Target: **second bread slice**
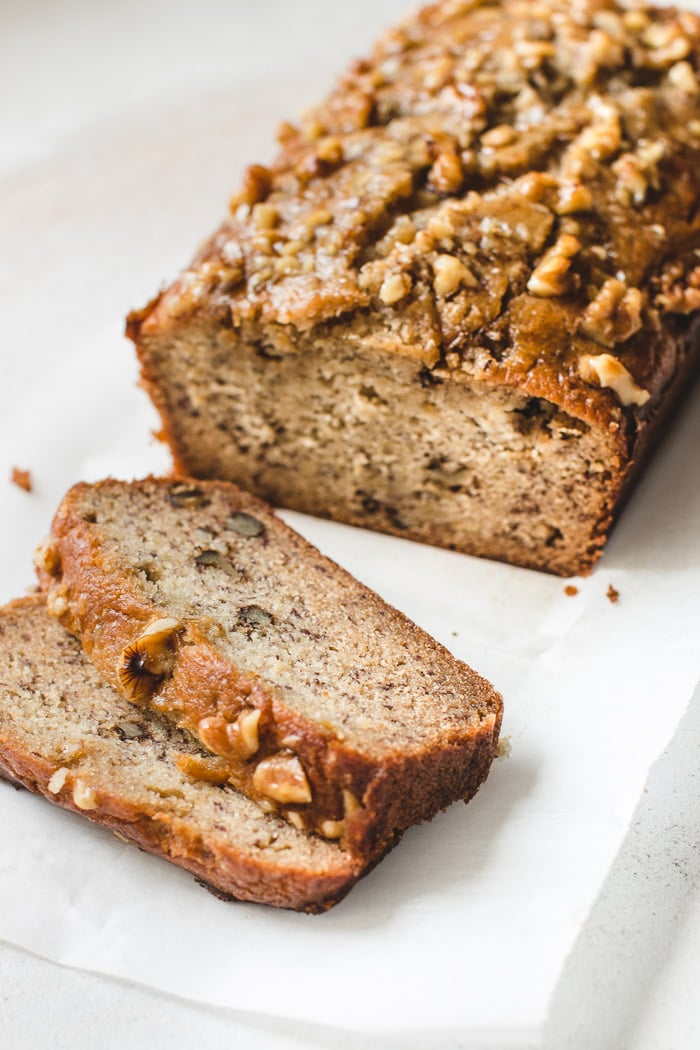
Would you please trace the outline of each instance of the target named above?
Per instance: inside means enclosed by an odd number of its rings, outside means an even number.
[[[501,698],[486,681],[286,526],[266,505],[226,483],[150,479],[131,484],[112,480],[75,486],[65,498],[53,522],[53,535],[36,555],[50,611],[77,636],[109,682],[137,705],[150,705],[190,731],[217,758],[207,775],[232,784],[267,810],[281,815],[301,830],[315,831],[367,859],[380,854],[399,830],[427,819],[456,799],[470,799],[487,775],[496,748],[501,717]]]

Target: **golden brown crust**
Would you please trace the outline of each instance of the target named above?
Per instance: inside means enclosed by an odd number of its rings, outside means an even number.
[[[381,756],[348,742],[338,728],[320,724],[291,707],[280,689],[243,666],[236,666],[217,645],[218,624],[191,618],[179,629],[168,674],[137,702],[145,702],[195,733],[205,746],[224,761],[223,772],[242,793],[266,803],[257,780],[263,762],[293,749],[308,781],[312,799],[291,799],[291,807],[274,807],[291,821],[303,819],[305,828],[323,829],[326,821],[340,825],[329,837],[341,836],[343,845],[365,861],[384,853],[398,831],[432,816],[457,798],[470,799],[485,778],[495,753],[502,715],[502,700],[491,687],[405,618],[315,550],[256,499],[225,483],[197,482],[198,491],[224,493],[234,507],[264,523],[267,536],[274,536],[275,550],[309,569],[319,565],[325,578],[344,579],[357,602],[391,623],[401,652],[412,650],[433,667],[436,695],[447,671],[463,688],[464,714],[459,723],[446,724],[439,739],[401,748],[383,747]],[[129,684],[123,678],[124,657],[149,625],[172,617],[172,610],[155,603],[140,587],[132,566],[117,556],[98,528],[84,517],[91,489],[118,485],[109,481],[94,486],[76,485],[63,500],[52,525],[52,540],[57,552],[52,568],[40,567],[40,581],[48,593],[48,607],[67,629],[79,637],[85,650],[113,688],[127,695]],[[254,753],[239,753],[225,731],[247,711],[259,712]],[[174,483],[153,478],[135,484],[155,490],[165,499]],[[270,559],[271,573],[278,573],[279,556]],[[475,697],[483,711],[477,719]]]
[[[12,704],[11,684],[5,683],[0,696],[0,777],[27,788],[50,801],[106,827],[145,850],[188,870],[198,879],[224,897],[310,912],[324,912],[343,897],[366,870],[340,851],[333,869],[322,870],[299,858],[296,863],[290,850],[275,854],[276,862],[271,864],[269,853],[252,856],[225,842],[221,835],[212,835],[170,815],[166,806],[133,802],[122,794],[103,776],[92,776],[92,785],[99,799],[99,806],[91,810],[77,804],[69,779],[60,787],[55,783],[56,759],[46,754],[45,715],[28,747],[13,730],[13,721],[4,719],[2,709],[9,710]],[[9,622],[24,624],[32,642],[27,644],[24,678],[33,665],[37,666],[55,643],[47,636],[43,651],[41,635],[44,621],[47,629],[55,629],[45,610],[44,596],[34,596],[14,602],[1,611],[2,627]],[[60,673],[61,681],[74,675],[71,684],[63,683],[65,692],[107,688],[87,677],[96,674],[87,661],[81,662],[78,646],[71,640],[71,655],[83,670],[84,681],[72,670]],[[83,741],[83,749],[106,747],[98,736],[96,741]],[[41,709],[42,697],[37,693],[36,702],[37,710]],[[3,650],[0,659],[4,665],[9,654]],[[110,745],[118,751],[119,743]]]
[[[553,0],[447,3],[433,5],[382,39],[370,59],[355,63],[326,102],[311,113],[298,130],[286,125],[278,159],[268,172],[255,165],[232,203],[232,215],[170,292],[130,319],[130,334],[202,313],[240,327],[254,323],[307,332],[331,324],[353,325],[353,312],[371,313],[374,333],[387,332],[386,350],[418,356],[425,364],[528,390],[593,423],[624,423],[617,396],[580,376],[580,356],[613,350],[640,387],[655,397],[666,384],[680,346],[664,338],[666,322],[700,306],[700,271],[694,251],[700,237],[697,208],[700,185],[700,95],[696,79],[700,50],[700,18],[671,8],[628,12],[613,2]]]

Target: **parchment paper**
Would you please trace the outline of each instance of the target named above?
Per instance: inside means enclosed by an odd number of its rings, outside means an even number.
[[[411,830],[393,853],[328,916],[306,917],[248,905],[226,905],[208,896],[189,876],[30,796],[0,784],[0,938],[60,963],[121,977],[204,1003],[375,1033],[405,1034],[405,1045],[435,1045],[455,1035],[515,1044],[537,1036],[558,976],[626,831],[649,769],[673,733],[700,676],[700,456],[700,391],[695,391],[633,497],[599,567],[572,598],[564,594],[564,581],[291,514],[284,515],[300,531],[494,682],[505,696],[510,756],[498,760],[486,785],[469,807],[457,804],[430,825]],[[403,5],[359,3],[352,18],[309,0],[297,9],[310,27],[322,8],[333,47],[310,69],[319,38],[300,41],[297,65],[290,62],[282,29],[259,56],[250,51],[273,15],[288,19],[283,3],[210,5],[209,14],[229,36],[235,60],[227,66],[218,41],[213,69],[201,64],[210,41],[193,44],[197,62],[178,68],[156,49],[139,95],[151,95],[148,109],[121,98],[115,66],[125,54],[137,5],[128,3],[103,55],[105,96],[56,93],[58,129],[42,151],[29,135],[6,160],[0,186],[7,246],[1,259],[2,373],[0,396],[0,599],[10,599],[32,585],[31,554],[66,487],[80,478],[139,476],[168,469],[168,455],[149,435],[158,422],[138,389],[132,352],[121,336],[122,316],[173,273],[215,221],[245,161],[265,158],[275,121],[315,96],[350,48],[355,51]],[[8,483],[11,466],[31,467],[36,490],[29,496]],[[42,47],[78,47],[54,15],[54,35],[44,26]],[[78,5],[96,41],[104,15]],[[187,21],[173,31],[176,54],[186,54]],[[165,14],[164,4],[144,5],[153,26]],[[615,605],[605,596],[610,583],[620,592]],[[18,21],[17,40],[26,41],[30,29]]]

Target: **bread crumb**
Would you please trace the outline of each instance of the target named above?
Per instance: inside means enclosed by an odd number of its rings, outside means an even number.
[[[12,467],[11,478],[12,483],[27,493],[31,493],[33,489],[33,484],[31,474],[29,470],[24,470],[17,467]]]
[[[568,596],[574,596],[578,594],[578,588],[574,585],[570,584],[564,587],[564,593]]]
[[[510,756],[512,749],[511,741],[509,736],[502,736],[499,740],[496,751],[496,758],[506,758]]]
[[[619,593],[617,589],[611,584],[610,584],[607,590],[606,595],[609,601],[614,604],[618,601],[619,597]]]

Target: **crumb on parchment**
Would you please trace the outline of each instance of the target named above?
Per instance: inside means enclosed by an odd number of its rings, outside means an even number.
[[[572,584],[565,585],[564,592],[567,596],[574,596],[578,594],[578,587]]]
[[[617,603],[620,595],[618,590],[611,584],[607,588],[606,596],[611,603],[613,604]]]
[[[16,466],[12,468],[11,477],[11,482],[24,491],[28,493],[32,493],[33,487],[32,477],[29,470],[20,469]]]

